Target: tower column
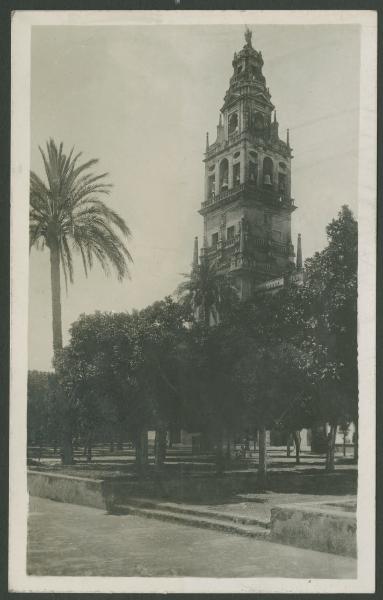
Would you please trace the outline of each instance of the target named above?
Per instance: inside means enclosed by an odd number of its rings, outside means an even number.
[[[244,148],[241,148],[240,155],[240,184],[243,184],[245,181],[245,153]]]
[[[204,192],[205,197],[205,201],[208,200],[208,182],[209,174],[207,165],[205,165],[205,194]]]
[[[197,270],[198,264],[199,255],[198,250],[198,239],[197,235],[194,239],[193,256],[192,268]]]
[[[288,162],[288,167],[286,177],[286,193],[289,199],[291,198],[291,168],[290,159]]]
[[[272,159],[273,161],[273,179],[272,186],[273,190],[278,191],[279,170],[279,167],[278,162]]]
[[[231,189],[233,186],[233,157],[231,154],[228,158],[228,189]]]
[[[261,150],[257,150],[258,159],[257,176],[257,187],[262,189],[263,185],[263,165],[264,155]]]
[[[219,193],[219,162],[217,161],[215,165],[215,195],[218,195]]]

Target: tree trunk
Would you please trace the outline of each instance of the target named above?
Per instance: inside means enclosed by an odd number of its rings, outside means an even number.
[[[155,465],[157,469],[161,469],[163,466],[165,461],[166,455],[167,428],[165,422],[160,422],[156,430],[155,437]]]
[[[224,461],[223,444],[223,440],[222,429],[220,428],[216,433],[215,455],[216,471],[217,474],[220,474],[224,472]]]
[[[259,454],[258,477],[258,481],[261,487],[265,486],[267,481],[267,445],[266,428],[263,424],[259,430]]]
[[[289,433],[287,438],[286,449],[286,456],[289,457],[290,457],[291,451],[291,434]]]
[[[87,453],[86,451],[87,462],[91,462],[92,458],[92,433],[90,432],[87,437],[86,447]]]
[[[231,442],[230,435],[228,432],[226,443],[226,458],[229,462],[231,459]]]
[[[210,311],[211,313],[210,307],[206,302],[206,300],[204,300],[201,306],[202,317],[205,329],[209,329],[210,325]]]
[[[64,426],[62,434],[62,451],[61,455],[62,459],[62,465],[73,465],[73,456],[72,435],[71,430]]]
[[[332,423],[330,426],[330,430],[327,437],[327,448],[325,468],[326,472],[333,472],[335,469],[335,444],[337,425]]]
[[[52,319],[53,341],[53,348],[55,357],[62,349],[62,330],[61,307],[61,296],[60,273],[60,257],[58,245],[57,243],[52,243],[50,247],[51,286],[52,304]]]
[[[146,469],[148,462],[148,438],[147,429],[142,429],[138,434],[136,440],[136,465],[138,470],[142,471]]]
[[[296,452],[296,464],[300,464],[300,457],[301,439],[301,435],[299,430],[293,432],[293,436]]]
[[[354,461],[357,462],[358,462],[358,454],[359,438],[358,421],[356,420],[355,424],[354,443]]]

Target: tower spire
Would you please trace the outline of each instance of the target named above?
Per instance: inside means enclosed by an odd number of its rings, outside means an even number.
[[[210,133],[206,132],[206,151],[208,151],[209,147],[209,134]]]
[[[296,266],[297,270],[301,271],[303,267],[302,254],[301,235],[302,234],[298,233],[297,246],[297,251]]]
[[[287,138],[286,143],[287,141],[287,146],[290,147],[289,131],[289,129],[287,129]]]

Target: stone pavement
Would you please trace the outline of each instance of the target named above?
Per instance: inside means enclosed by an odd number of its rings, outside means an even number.
[[[101,510],[31,497],[30,504],[27,571],[31,575],[78,576],[127,576],[158,577],[184,576],[207,577],[275,577],[314,578],[356,578],[356,560],[325,553],[291,547],[255,539],[250,539],[221,532],[196,528],[129,515],[109,515]]]

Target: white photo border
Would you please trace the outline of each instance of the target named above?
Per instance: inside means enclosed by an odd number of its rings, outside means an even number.
[[[373,593],[375,588],[375,382],[376,376],[375,319],[376,277],[377,135],[377,12],[368,10],[322,11],[299,10],[295,11],[136,11],[15,11],[12,18],[11,129],[11,326],[10,393],[9,538],[9,592],[194,593]],[[28,239],[30,148],[30,80],[31,28],[35,25],[148,25],[237,24],[258,25],[271,23],[277,25],[348,25],[359,25],[361,36],[360,124],[359,147],[359,195],[358,212],[359,234],[358,291],[359,414],[358,506],[357,510],[358,574],[356,579],[331,580],[327,579],[250,578],[202,578],[74,577],[28,576],[26,570],[27,523],[28,505],[26,467],[27,356],[29,243]]]

